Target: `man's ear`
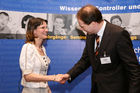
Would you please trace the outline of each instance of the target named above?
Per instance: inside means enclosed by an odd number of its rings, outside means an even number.
[[[95,25],[98,23],[93,21],[89,24]]]

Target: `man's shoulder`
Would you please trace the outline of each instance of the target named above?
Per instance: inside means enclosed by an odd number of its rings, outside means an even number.
[[[110,29],[111,32],[119,32],[117,33],[124,31],[125,29],[119,26],[112,24],[108,22],[107,21],[106,28],[106,29]]]
[[[123,27],[113,24],[109,22],[107,22],[107,25],[118,29],[123,29]]]

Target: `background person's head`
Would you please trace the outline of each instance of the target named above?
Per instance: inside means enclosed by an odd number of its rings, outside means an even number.
[[[26,38],[26,43],[29,42],[34,42],[35,44],[35,37],[36,39],[35,32],[38,28],[40,26],[44,24],[44,22],[46,26],[48,22],[48,21],[41,18],[31,18],[28,23],[27,25]],[[39,28],[44,30],[45,29],[46,30],[47,29],[45,25],[45,28],[44,26]],[[44,35],[47,36],[47,34]],[[43,31],[42,30],[42,32],[43,32]]]
[[[110,21],[111,23],[116,25],[121,26],[122,22],[122,20],[120,16],[119,15],[115,15],[111,17]]]
[[[25,29],[25,27],[26,27],[29,20],[29,19],[34,18],[33,16],[29,15],[25,15],[22,19],[21,23],[21,27]]]
[[[65,25],[65,18],[62,16],[56,16],[54,20],[54,24],[53,24],[55,29],[63,28]]]
[[[4,12],[0,12],[0,29],[2,29],[6,27],[8,23],[9,19],[9,17],[8,13]]]

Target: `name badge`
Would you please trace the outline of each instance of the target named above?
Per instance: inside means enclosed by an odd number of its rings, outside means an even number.
[[[110,57],[102,57],[101,59],[100,57],[101,64],[107,64],[111,63],[111,61]]]
[[[108,56],[106,55],[106,51],[104,51],[104,57],[102,57],[100,58],[101,64],[110,64],[111,62],[110,56]]]

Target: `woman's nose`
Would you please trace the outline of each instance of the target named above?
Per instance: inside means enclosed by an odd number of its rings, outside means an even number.
[[[48,28],[46,28],[45,31],[48,32]]]

